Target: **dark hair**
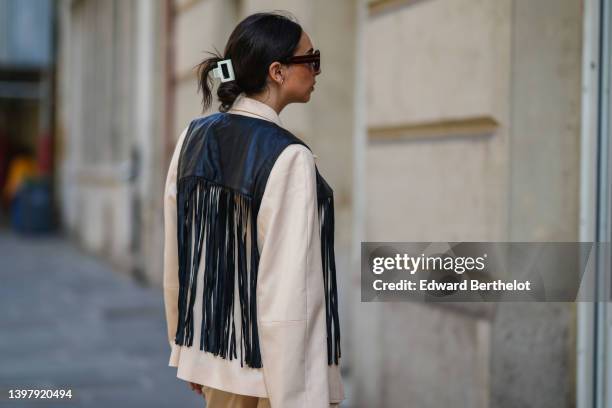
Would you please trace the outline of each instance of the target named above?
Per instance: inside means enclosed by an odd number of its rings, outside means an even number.
[[[202,99],[203,111],[207,110],[212,101],[212,77],[208,74],[217,66],[217,62],[226,59],[231,59],[235,77],[234,81],[220,82],[217,93],[220,102],[219,111],[224,112],[230,109],[238,95],[243,92],[249,95],[263,91],[267,85],[268,67],[275,61],[282,61],[292,56],[297,48],[302,32],[302,28],[288,12],[276,12],[255,13],[247,17],[236,26],[230,35],[223,54],[207,52],[213,57],[205,59],[197,65],[198,79],[198,90],[202,92]]]

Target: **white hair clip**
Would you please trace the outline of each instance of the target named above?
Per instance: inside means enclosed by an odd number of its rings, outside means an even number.
[[[230,58],[225,60],[219,61],[218,60],[217,67],[213,69],[213,73],[215,78],[221,78],[221,82],[225,82],[229,81],[234,80],[234,73],[232,64]]]

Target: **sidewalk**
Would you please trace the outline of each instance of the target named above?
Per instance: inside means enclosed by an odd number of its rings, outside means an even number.
[[[102,262],[82,253],[68,242],[58,237],[30,238],[20,237],[4,229],[0,231],[0,392],[0,407],[89,407],[112,408],[135,407],[204,407],[204,399],[192,391],[185,382],[176,378],[176,369],[168,367],[169,349],[166,334],[162,290],[142,287],[112,270]],[[9,400],[9,389],[72,389],[72,399],[51,399]]]

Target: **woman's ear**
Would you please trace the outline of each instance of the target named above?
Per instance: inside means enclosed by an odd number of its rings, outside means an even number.
[[[270,65],[269,70],[269,75],[271,79],[275,82],[280,85],[284,82],[284,79],[285,71],[282,65],[278,62],[274,62]]]

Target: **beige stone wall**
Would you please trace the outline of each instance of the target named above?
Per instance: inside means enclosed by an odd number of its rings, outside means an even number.
[[[545,0],[534,2],[526,0],[515,0],[513,4],[511,108],[509,153],[511,167],[509,177],[509,215],[508,236],[512,241],[577,241],[579,237],[579,196],[581,95],[582,15],[582,2]],[[576,305],[569,303],[540,303],[536,304],[503,304],[499,306],[493,326],[491,377],[495,379],[491,389],[492,405],[508,408],[529,404],[540,407],[574,407],[576,385]]]
[[[124,273],[134,274],[152,281],[161,281],[161,199],[163,184],[158,181],[163,178],[164,93],[164,3],[160,1],[83,0],[59,2],[58,86],[57,117],[57,133],[59,146],[57,188],[62,221],[66,231],[83,249],[106,259]]]
[[[366,241],[459,241],[504,240],[506,232],[508,136],[511,28],[510,1],[423,1],[379,13],[370,13],[366,27],[368,140],[366,163]],[[457,309],[407,303],[371,305],[378,328],[367,332],[367,321],[362,330],[369,340],[365,343],[381,349],[367,376],[357,376],[356,397],[366,405],[380,398],[383,406],[402,406],[437,407],[442,406],[489,407],[490,321],[481,315],[466,314]],[[360,390],[368,390],[368,382],[375,382],[381,391],[379,395],[361,395]],[[366,372],[363,366],[357,372]]]
[[[181,132],[193,118],[216,111],[218,104],[215,99],[211,108],[206,112],[202,112],[201,95],[197,93],[197,79],[194,67],[203,59],[209,56],[206,52],[214,52],[216,48],[221,54],[224,49],[225,43],[237,21],[237,1],[209,0],[175,2],[174,8],[172,49],[175,58],[172,63],[173,96],[175,103],[173,111],[174,120],[172,140],[177,140]]]
[[[369,138],[366,159],[366,239],[370,241],[437,241],[576,240],[577,222],[579,154],[581,12],[578,4],[568,1],[543,4],[525,1],[427,0],[419,1],[375,1],[367,23],[367,95]],[[560,305],[500,305],[467,314],[463,309],[413,304],[370,304],[366,321],[360,323],[355,335],[363,334],[356,356],[374,352],[376,356],[357,363],[356,397],[365,407],[383,398],[382,406],[444,407],[528,406],[528,401],[539,401],[534,406],[572,406],[574,337],[571,308]],[[533,338],[534,329],[541,331],[541,337]]]
[[[506,229],[507,191],[506,183],[510,69],[510,1],[461,0],[457,1],[423,1],[388,13],[371,15],[367,25],[368,75],[368,123],[371,130],[368,151],[368,240],[482,240],[505,239]],[[461,126],[477,123],[482,117],[498,124],[483,130],[459,131]],[[392,127],[401,128],[396,139],[384,139],[384,130]],[[435,134],[429,134],[427,129],[443,124]],[[410,128],[421,125],[421,133]],[[409,136],[401,134],[402,127]]]
[[[131,252],[133,228],[131,205],[132,187],[129,181],[129,148],[132,142],[133,104],[130,93],[133,76],[131,68],[134,42],[133,19],[135,15],[133,5],[128,3],[92,1],[74,2],[65,1],[60,3],[60,52],[58,76],[59,98],[58,109],[58,125],[61,144],[66,146],[58,163],[58,185],[61,196],[62,219],[67,230],[84,249],[108,258],[122,270],[127,271],[133,266]]]

